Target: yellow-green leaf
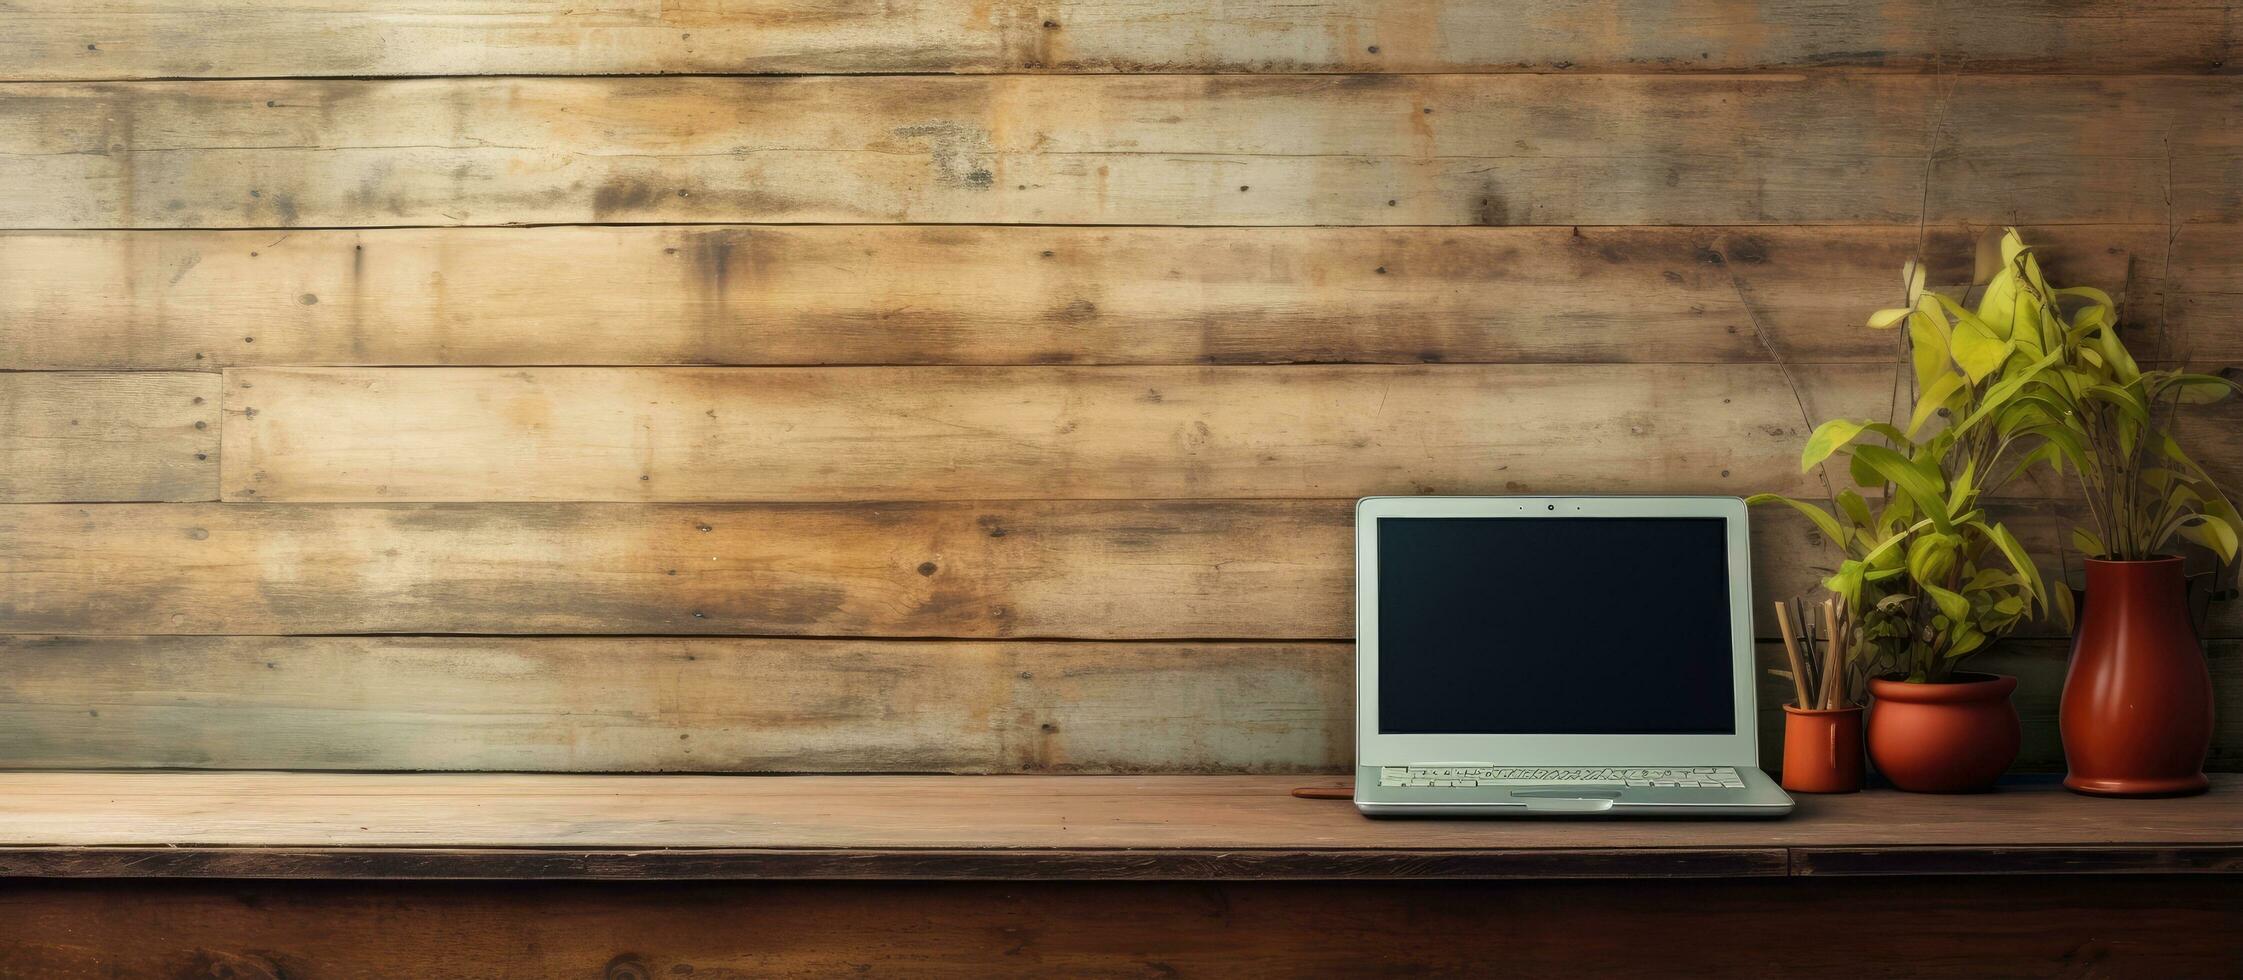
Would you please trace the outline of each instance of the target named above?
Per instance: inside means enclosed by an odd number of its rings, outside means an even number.
[[[1908,547],[1907,566],[1910,576],[1919,583],[1928,584],[1946,580],[1954,566],[1961,540],[1951,535],[1934,533],[1917,537]]]
[[[1839,448],[1850,442],[1872,423],[1868,420],[1833,419],[1818,426],[1811,434],[1802,451],[1801,471],[1806,473],[1825,460]]]
[[[2108,549],[2095,533],[2084,528],[2075,527],[2071,531],[2072,546],[2084,557],[2100,558],[2109,553]]]
[[[1968,620],[1969,608],[1969,601],[1963,596],[1955,592],[1927,583],[1918,582],[1924,592],[1932,598],[1942,613],[1952,622],[1960,623]]]
[[[1796,499],[1780,495],[1763,493],[1747,498],[1748,505],[1778,502],[1788,505],[1811,519],[1822,533],[1837,547],[1844,548],[1849,540],[1846,532],[1833,516],[1819,507]]]
[[[1920,309],[1906,318],[1909,328],[1911,357],[1919,389],[1927,386],[1941,374],[1948,372],[1951,359],[1947,324],[1942,316]]]
[[[2090,301],[2094,306],[2108,309],[2115,308],[2115,303],[2108,293],[2098,288],[2086,286],[2073,286],[2054,290],[2054,295],[2084,298]]]
[[[1986,414],[2000,409],[2026,385],[2033,382],[2041,372],[2062,358],[2064,351],[2059,350],[2015,371],[1989,388],[1969,417],[1953,428],[1953,431],[1970,431]]]
[[[2020,584],[2016,576],[1997,568],[1980,568],[1975,571],[1969,580],[1964,583],[1961,591],[1968,593],[2010,587]]]
[[[2001,240],[2001,259],[2005,266],[2014,263],[2019,255],[2027,250],[2020,234],[2014,226],[2004,228]]]
[[[2180,529],[2180,534],[2192,541],[2211,550],[2218,555],[2223,563],[2234,562],[2239,544],[2237,529],[2222,519],[2206,514],[2194,514]]]
[[[1918,399],[1905,433],[1912,438],[1941,408],[1946,407],[1948,402],[1967,382],[1961,374],[1947,373],[1941,375],[1925,388]]]
[[[2177,389],[2179,401],[2192,404],[2206,404],[2221,401],[2243,387],[2222,377],[2202,374],[2176,374],[2167,375],[2161,387],[2171,386]]]
[[[1997,547],[2004,555],[2035,597],[2046,600],[2047,589],[2037,567],[2019,541],[2001,524],[1986,524],[1982,522],[1975,524]]]
[[[2141,372],[2114,329],[2103,329],[2096,334],[2094,340],[2104,362],[2118,383],[2128,384],[2140,377]]]
[[[1854,458],[1866,465],[1908,497],[1916,508],[1942,532],[1950,531],[1952,522],[1944,500],[1943,479],[1938,475],[1935,467],[1925,468],[1887,448],[1866,445],[1855,448]]]
[[[1971,325],[1958,325],[1953,334],[1952,355],[1973,384],[1983,380],[1999,369],[2016,347],[2014,342],[1997,338],[1982,324],[1975,323],[1975,318]]]
[[[1856,490],[1848,489],[1837,493],[1837,502],[1843,514],[1854,524],[1863,529],[1867,529],[1874,524],[1874,520],[1863,497]]]
[[[2099,383],[2087,386],[2086,395],[2091,399],[2104,401],[2119,409],[2121,413],[2140,424],[2148,424],[2150,417],[2148,407],[2131,386],[2124,387],[2108,384]]]

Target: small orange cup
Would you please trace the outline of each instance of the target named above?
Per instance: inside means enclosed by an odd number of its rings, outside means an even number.
[[[1828,710],[1803,710],[1789,704],[1783,706],[1786,724],[1781,784],[1788,791],[1804,793],[1852,793],[1864,788],[1864,709],[1858,706]]]

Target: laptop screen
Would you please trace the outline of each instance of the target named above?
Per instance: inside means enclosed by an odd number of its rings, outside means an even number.
[[[1385,518],[1379,518],[1377,542],[1378,724],[1382,734],[1735,734],[1725,521],[1719,518]]]

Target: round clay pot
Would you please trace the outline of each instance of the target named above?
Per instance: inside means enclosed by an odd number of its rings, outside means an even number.
[[[1850,793],[1862,790],[1864,775],[1863,752],[1863,708],[1857,706],[1826,710],[1803,710],[1787,703],[1784,707],[1786,725],[1781,784],[1788,791],[1804,793]]]
[[[2021,742],[2020,720],[2009,698],[2018,683],[2013,676],[1959,673],[1948,683],[1910,683],[1895,677],[1873,678],[1868,682],[1873,698],[1867,730],[1868,752],[1878,771],[1900,790],[1929,793],[1953,793],[1988,790],[2016,758]]]
[[[2201,770],[2210,745],[2214,723],[2214,694],[2203,648],[2191,623],[2182,561],[2176,557],[2143,561],[2087,560],[2087,588],[2061,703],[2059,723],[2069,771],[2064,785],[2085,794],[2125,796],[2189,794],[2206,790],[2209,782]]]

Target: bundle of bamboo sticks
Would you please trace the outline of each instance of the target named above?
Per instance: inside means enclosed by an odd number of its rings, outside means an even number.
[[[1794,683],[1798,707],[1807,710],[1833,710],[1850,706],[1846,651],[1851,647],[1843,603],[1835,598],[1825,598],[1820,604],[1822,624],[1819,630],[1808,613],[1811,608],[1805,600],[1778,601],[1774,604],[1790,667],[1790,671],[1770,671],[1779,676],[1788,676]]]

